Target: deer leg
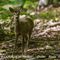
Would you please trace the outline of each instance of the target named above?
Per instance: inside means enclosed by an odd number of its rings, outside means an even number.
[[[25,55],[26,55],[28,47],[28,36],[25,36],[25,51],[24,49]]]
[[[23,38],[22,41],[22,55],[24,55],[24,46],[25,48],[24,43],[24,36],[21,38]]]
[[[27,35],[26,40],[26,53],[27,55],[27,51],[29,47],[29,43],[30,37],[31,36]]]
[[[29,37],[27,37],[28,39],[27,40],[26,51],[28,50],[29,42]]]
[[[15,49],[17,53],[17,44],[18,38],[18,34],[16,34],[15,37],[16,37],[15,44]]]

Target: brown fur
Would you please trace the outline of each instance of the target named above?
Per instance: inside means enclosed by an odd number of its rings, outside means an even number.
[[[24,54],[24,41],[26,41],[26,49],[28,49],[29,40],[30,40],[33,28],[34,24],[31,18],[29,17],[25,17],[25,19],[21,19],[23,20],[19,19],[20,14],[20,10],[16,10],[11,8],[9,8],[10,10],[13,14],[13,19],[11,20],[14,20],[15,24],[14,31],[15,29],[15,36],[16,38],[15,47],[17,47],[17,43],[19,35],[23,36],[22,37],[22,54]]]

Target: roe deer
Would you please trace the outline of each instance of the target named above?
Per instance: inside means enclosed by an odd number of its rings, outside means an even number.
[[[29,40],[30,40],[33,28],[34,24],[31,18],[29,17],[25,17],[22,21],[20,17],[19,19],[20,13],[22,11],[14,9],[10,7],[9,9],[13,14],[13,19],[11,20],[14,20],[15,26],[14,24],[15,36],[16,38],[15,47],[17,47],[17,43],[19,35],[23,36],[22,37],[22,54],[24,54],[24,41],[26,41],[26,49],[28,49]]]

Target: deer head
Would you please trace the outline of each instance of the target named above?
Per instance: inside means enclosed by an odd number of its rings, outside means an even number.
[[[10,12],[13,14],[14,18],[14,20],[19,18],[20,11],[21,10],[16,8],[14,9],[10,7],[9,8]]]
[[[20,9],[16,8],[13,8],[9,7],[10,12],[14,13],[12,14],[16,13],[16,14],[20,13]]]
[[[10,12],[13,14],[12,19],[12,21],[16,22],[15,23],[19,20],[20,10],[21,9],[13,8],[9,7]]]

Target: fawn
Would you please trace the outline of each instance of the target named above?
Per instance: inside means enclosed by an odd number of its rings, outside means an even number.
[[[26,41],[26,51],[28,48],[29,40],[30,40],[32,32],[34,25],[34,24],[31,18],[26,16],[25,18],[21,20],[20,15],[20,13],[21,11],[17,9],[17,10],[10,7],[9,9],[11,13],[12,11],[13,17],[13,19],[11,20],[13,20],[15,24],[14,27],[16,40],[15,43],[15,47],[16,49],[17,45],[19,35],[23,36],[22,37],[22,54],[24,54],[24,49],[25,51],[24,46],[24,41]]]

